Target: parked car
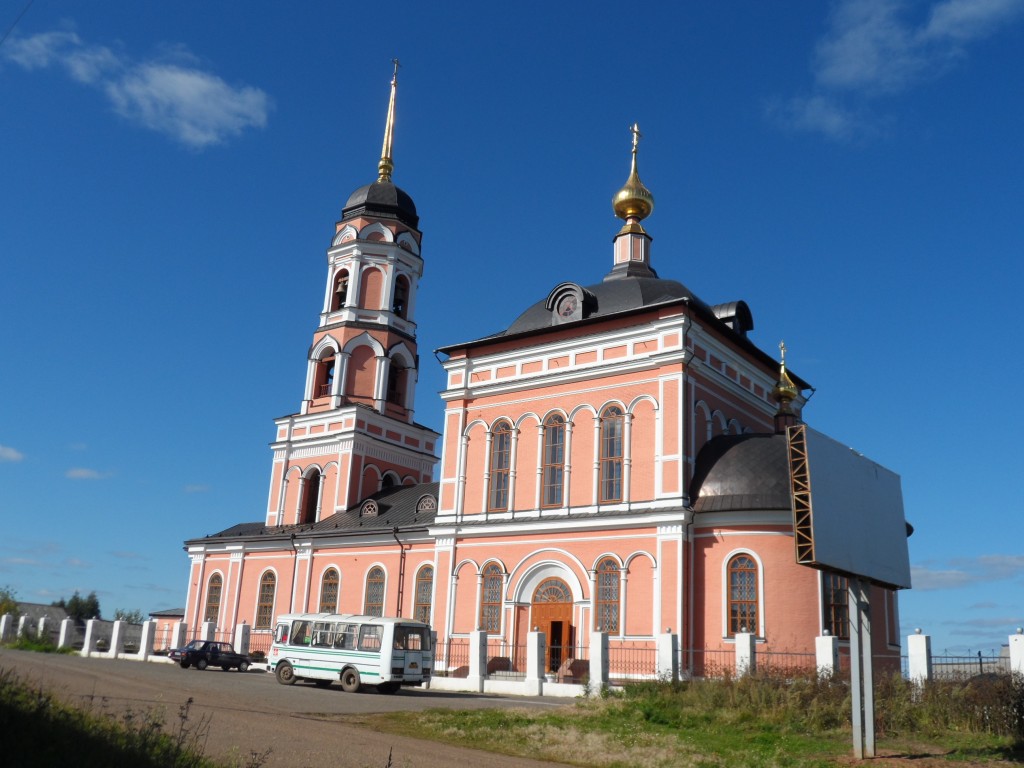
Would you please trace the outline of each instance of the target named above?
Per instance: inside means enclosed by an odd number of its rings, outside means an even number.
[[[252,660],[246,655],[236,653],[231,645],[225,642],[202,640],[193,640],[183,647],[176,649],[171,649],[168,653],[169,658],[179,663],[182,668],[188,668],[193,665],[200,670],[204,670],[209,666],[218,666],[225,671],[236,667],[240,672],[247,672]]]

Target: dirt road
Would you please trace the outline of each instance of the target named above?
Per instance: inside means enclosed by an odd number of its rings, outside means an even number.
[[[418,711],[434,708],[462,709],[566,706],[562,703],[536,699],[458,694],[407,689],[389,697],[375,692],[344,694],[337,685],[325,690],[310,685],[280,686],[269,673],[181,670],[177,665],[94,659],[0,649],[0,669],[14,670],[21,679],[38,684],[74,704],[118,714],[127,711],[161,710],[170,729],[176,724],[180,706],[192,698],[190,722],[210,718],[206,754],[217,759],[245,761],[251,753],[272,750],[264,765],[269,768],[384,768],[391,750],[393,768],[539,768],[556,764],[504,756],[381,733],[359,724],[364,714],[403,710]]]

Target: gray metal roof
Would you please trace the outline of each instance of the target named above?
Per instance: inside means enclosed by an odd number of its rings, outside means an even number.
[[[304,537],[325,537],[342,534],[371,534],[399,530],[424,528],[432,524],[435,517],[439,484],[435,482],[408,486],[398,486],[380,491],[354,507],[327,517],[315,524],[267,526],[261,522],[240,523],[222,531],[199,538],[186,541],[186,545],[208,543],[212,541],[251,540],[286,538],[300,534]],[[372,516],[363,514],[365,506],[369,500],[375,503],[377,514]],[[420,509],[420,500],[429,496],[434,502],[428,509]]]
[[[718,435],[707,442],[698,455],[690,488],[690,497],[696,512],[713,512],[759,510],[792,510],[787,442],[785,434]]]
[[[409,195],[391,182],[375,181],[356,190],[349,197],[342,210],[342,220],[361,214],[373,215],[386,218],[395,218],[414,228],[418,228],[418,217],[414,202]]]

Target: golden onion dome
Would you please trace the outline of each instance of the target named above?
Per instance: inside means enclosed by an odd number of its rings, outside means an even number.
[[[640,136],[638,125],[634,124],[631,129],[633,137],[632,160],[630,174],[625,184],[613,198],[613,209],[616,216],[624,220],[627,225],[637,223],[651,214],[654,207],[654,199],[651,193],[640,180],[637,169],[637,149]]]
[[[781,407],[786,408],[789,403],[797,399],[800,394],[800,390],[794,383],[786,370],[785,361],[785,354],[786,348],[784,342],[780,342],[780,346],[781,357],[779,373],[779,380],[773,388],[771,394],[773,399],[780,404]]]

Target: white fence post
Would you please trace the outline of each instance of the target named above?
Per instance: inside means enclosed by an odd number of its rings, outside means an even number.
[[[200,635],[199,639],[207,641],[211,641],[215,639],[216,627],[216,622],[204,622],[201,626]]]
[[[917,628],[914,635],[907,636],[908,654],[908,675],[910,680],[918,685],[922,685],[932,680],[932,664],[930,644],[930,636],[922,634],[921,628]]]
[[[139,652],[140,659],[144,661],[149,659],[153,655],[156,631],[157,631],[157,622],[154,620],[147,620],[142,623]]]
[[[61,621],[58,642],[58,648],[66,648],[72,645],[75,628],[74,619],[66,618]]]
[[[470,635],[469,658],[469,674],[466,682],[476,687],[477,692],[483,692],[487,672],[486,668],[487,660],[487,643],[488,633],[481,630],[474,630]]]
[[[1009,649],[1011,673],[1024,675],[1024,628],[1018,627],[1016,630],[1016,634],[1009,636]]]
[[[657,666],[656,670],[659,680],[673,682],[679,679],[679,647],[678,636],[668,631],[657,636]]]
[[[545,632],[532,631],[527,634],[527,664],[525,682],[526,695],[543,695],[544,666],[546,641]]]
[[[742,676],[756,672],[756,637],[752,633],[742,632],[735,635],[735,666],[737,676]]]
[[[171,636],[169,642],[168,649],[180,648],[185,645],[185,641],[187,629],[187,625],[182,621],[178,621],[172,627]]]
[[[250,636],[251,628],[244,620],[243,623],[236,626],[233,641],[234,648],[239,654],[248,655],[250,643]]]
[[[816,661],[817,673],[819,677],[827,677],[839,674],[839,638],[830,634],[825,634],[815,638]]]
[[[0,618],[0,642],[5,642],[12,635],[16,617],[11,614],[3,614]]]
[[[589,668],[589,681],[592,696],[599,694],[602,688],[608,684],[610,679],[609,646],[608,633],[603,631],[595,631],[591,633]]]
[[[115,620],[112,627],[112,631],[108,653],[111,657],[116,658],[123,652],[125,643],[125,631],[127,623],[122,620]]]
[[[28,623],[28,617],[23,615],[18,617],[17,624],[17,632],[16,637],[19,638],[25,637],[27,631]]]
[[[98,620],[94,619],[89,619],[86,623],[85,635],[81,654],[86,657],[91,656],[95,649],[97,638]]]

